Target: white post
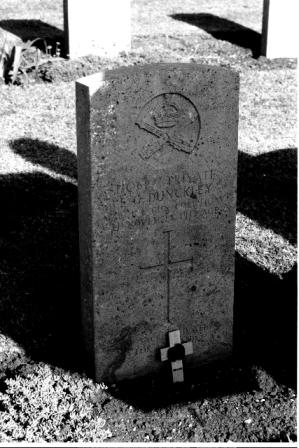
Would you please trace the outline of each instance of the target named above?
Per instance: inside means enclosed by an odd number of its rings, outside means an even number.
[[[298,39],[299,35],[298,30],[298,0],[264,0],[263,13],[262,39],[261,42],[261,54],[269,58],[294,58],[298,57]]]
[[[122,51],[129,51],[131,46],[130,5],[130,0],[64,0],[64,10],[65,48],[65,52],[68,57],[73,58],[88,55],[96,55],[108,57],[113,56]]]

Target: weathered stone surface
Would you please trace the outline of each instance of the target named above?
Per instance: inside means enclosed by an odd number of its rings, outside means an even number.
[[[298,40],[299,36],[298,27],[298,4],[297,0],[264,0],[263,7],[263,20],[261,46],[261,54],[269,58],[294,58],[298,57]]]
[[[65,53],[71,58],[75,58],[87,55],[113,56],[122,51],[129,51],[131,46],[130,7],[130,0],[64,0],[64,9]]]
[[[182,342],[192,341],[194,353],[186,358],[186,367],[230,356],[232,347],[234,266],[234,243],[236,192],[238,105],[239,80],[237,74],[223,68],[186,64],[158,64],[135,68],[124,68],[83,78],[77,82],[77,128],[78,146],[80,235],[83,317],[86,347],[98,381],[112,382],[152,372],[158,372],[161,367],[160,350],[168,343],[168,331],[180,330]]]

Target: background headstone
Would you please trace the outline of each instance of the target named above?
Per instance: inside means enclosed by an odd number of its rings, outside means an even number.
[[[298,40],[299,36],[298,29],[298,0],[264,0],[263,7],[263,20],[262,29],[261,50],[261,54],[269,58],[293,58],[298,57]]]
[[[168,332],[179,329],[182,342],[189,341],[193,342],[193,354],[185,358],[187,367],[230,356],[232,349],[234,270],[234,244],[237,170],[237,143],[239,79],[237,74],[225,68],[187,64],[157,64],[136,68],[125,68],[101,73],[80,79],[76,84],[79,185],[80,253],[84,333],[86,347],[97,380],[111,382],[158,371],[162,366],[160,351],[168,341]]]
[[[129,51],[131,44],[131,31],[130,20],[131,16],[130,9],[130,0],[64,0],[64,19],[65,41],[65,54],[72,58],[88,55],[113,56],[122,51]]]

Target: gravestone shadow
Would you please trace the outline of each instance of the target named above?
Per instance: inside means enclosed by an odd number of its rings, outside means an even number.
[[[131,405],[142,410],[144,412],[149,412],[163,408],[167,408],[178,405],[190,405],[194,402],[198,401],[202,401],[207,398],[218,398],[237,394],[259,389],[254,369],[246,362],[241,364],[239,360],[230,359],[230,360],[214,362],[210,364],[200,366],[196,368],[185,370],[184,377],[184,383],[179,383],[173,384],[169,365],[162,368],[159,374],[120,382],[117,386],[110,389],[111,394],[116,398],[126,402]]]
[[[77,204],[77,187],[60,179],[55,179],[45,174],[36,172],[0,175],[0,184],[2,211],[0,248],[2,255],[0,261],[0,327],[2,332],[20,344],[33,359],[76,371],[84,371],[81,328]],[[221,362],[186,373],[186,384],[181,388],[172,388],[169,379],[169,369],[163,368],[160,380],[146,378],[124,383],[110,392],[115,396],[146,411],[205,397],[216,397],[259,388],[251,366],[258,365],[266,369],[278,381],[295,387],[296,380],[296,268],[280,278],[267,272],[236,254],[236,264],[234,337],[235,359],[225,363]],[[53,171],[75,178],[76,174],[76,156],[65,149],[39,140],[19,139],[11,142],[11,147],[15,152],[31,162],[45,166]],[[245,175],[239,178],[239,200],[241,204],[255,198],[255,192],[245,186],[252,181]],[[245,174],[252,162],[250,157],[240,153],[239,165]],[[287,155],[288,149],[278,155],[291,161],[293,156]],[[256,206],[255,219],[262,219],[263,215]],[[272,154],[274,165],[282,160],[276,154]],[[289,206],[294,206],[293,199]]]
[[[297,265],[281,277],[273,275],[237,254],[236,258],[235,295],[235,337],[234,344],[237,354],[242,357],[247,357],[260,364],[269,371],[278,381],[282,381],[295,387],[296,383],[296,355],[297,307],[296,303],[297,291]],[[247,216],[264,227],[273,231],[294,245],[297,245],[297,148],[286,148],[254,156],[239,151],[238,163],[237,211]]]
[[[2,332],[20,344],[33,359],[47,362],[70,369],[81,369],[80,346],[81,342],[80,331],[81,326],[80,309],[78,232],[77,215],[77,187],[60,179],[55,179],[43,173],[34,172],[4,175],[0,176],[0,183],[2,218],[0,223],[1,235],[0,245],[1,249],[0,270],[1,283],[0,306],[0,326]],[[71,176],[75,174],[76,156],[66,150],[37,140],[22,139],[11,142],[13,150],[37,164],[39,155],[43,164],[59,173]]]
[[[260,365],[272,375],[275,380],[296,389],[297,341],[297,264],[281,278],[260,268],[255,264],[236,253],[235,299],[234,306],[234,347],[235,355],[238,359],[246,361],[253,365]]]
[[[170,15],[173,19],[185,22],[202,29],[210,34],[217,39],[226,41],[238,46],[252,50],[252,57],[257,58],[260,54],[261,34],[251,29],[230,20],[208,13],[178,13]]]
[[[297,239],[297,148],[287,148],[266,153],[256,156],[252,156],[240,151],[238,158],[238,177],[237,200],[237,210],[243,214],[256,221],[264,227],[271,229],[285,238],[292,244],[296,245]]]
[[[48,46],[51,45],[52,47],[50,53],[55,54],[58,48],[57,41],[60,45],[60,48],[63,48],[64,38],[64,31],[54,26],[48,24],[40,20],[11,19],[9,20],[0,20],[0,28],[13,34],[19,37],[25,42],[29,40],[31,41],[35,39],[41,39],[34,43],[35,47],[40,49],[43,52],[45,52],[45,46],[42,41],[44,40]]]
[[[77,179],[77,159],[76,155],[65,149],[53,144],[35,139],[22,138],[15,140],[11,140],[10,145],[11,149],[17,154],[26,160],[34,164],[42,166],[55,172],[56,173],[68,176],[74,179]]]

